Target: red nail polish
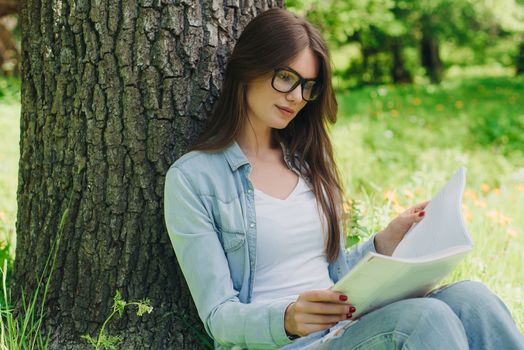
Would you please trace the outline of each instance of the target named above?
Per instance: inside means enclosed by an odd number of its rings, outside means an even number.
[[[342,301],[347,301],[348,297],[345,295],[339,295],[339,300]]]
[[[352,313],[356,311],[356,308],[353,306],[350,307],[350,312]]]
[[[348,320],[349,319],[352,317],[352,314],[348,314],[346,315]]]
[[[425,215],[425,211],[421,211],[418,215],[419,217],[423,217]]]

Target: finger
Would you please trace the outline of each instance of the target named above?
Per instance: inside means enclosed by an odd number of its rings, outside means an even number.
[[[422,220],[426,215],[426,214],[425,210],[420,210],[422,211],[417,212],[412,215],[415,222],[418,222]]]
[[[424,202],[419,203],[414,206],[415,209],[421,211],[419,210],[424,210],[426,206],[427,206],[430,201],[429,200]]]
[[[335,315],[342,314],[348,314],[354,312],[355,309],[353,305],[349,304],[339,304],[333,303],[315,302],[304,301],[302,302],[296,302],[295,307],[296,312],[307,314]]]
[[[335,303],[347,302],[348,299],[347,296],[341,293],[328,290],[311,290],[301,293],[298,298],[307,301],[328,302]]]

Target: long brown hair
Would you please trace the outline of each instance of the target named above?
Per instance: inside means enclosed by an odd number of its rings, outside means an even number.
[[[343,191],[333,156],[332,146],[327,131],[328,123],[336,122],[337,104],[331,81],[331,65],[327,47],[319,32],[309,22],[283,9],[275,8],[258,15],[247,25],[237,42],[227,65],[221,95],[216,104],[214,112],[209,119],[207,126],[193,150],[216,151],[224,149],[236,139],[247,121],[247,84],[255,79],[272,72],[276,67],[289,63],[304,49],[309,47],[321,62],[318,78],[322,85],[322,91],[315,101],[308,102],[295,118],[283,130],[273,129],[273,135],[276,141],[283,143],[292,155],[298,155],[298,165],[303,175],[309,178],[318,204],[327,220],[328,231],[326,245],[326,254],[330,263],[337,258],[341,243],[341,230],[339,224],[341,219]]]

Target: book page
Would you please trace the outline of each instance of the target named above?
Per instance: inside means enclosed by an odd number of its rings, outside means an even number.
[[[331,289],[348,295],[348,302],[355,306],[357,311],[352,315],[354,319],[375,309],[395,301],[407,298],[424,296],[429,291],[440,281],[460,262],[470,249],[468,246],[463,249],[452,251],[435,259],[418,260],[408,259],[398,259],[371,252]]]
[[[465,184],[466,168],[460,167],[448,182],[428,204],[425,209],[426,214],[423,220],[418,223],[406,234],[391,256],[402,258],[414,258],[427,255],[432,255],[455,246],[472,246],[472,241],[463,221],[461,210],[461,202]]]

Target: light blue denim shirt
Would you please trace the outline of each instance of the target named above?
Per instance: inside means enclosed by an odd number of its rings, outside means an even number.
[[[279,301],[251,304],[255,272],[257,228],[253,185],[249,178],[251,165],[237,143],[233,142],[229,147],[219,152],[192,151],[179,158],[170,168],[166,175],[164,199],[164,211],[166,226],[180,266],[188,285],[200,317],[208,334],[214,339],[216,349],[248,348],[261,349],[274,349],[290,343],[284,328],[284,313],[290,301]],[[372,238],[347,252],[342,248],[337,260],[329,265],[329,275],[335,283],[368,252],[375,250]],[[290,157],[283,145],[286,163],[292,171],[299,173],[295,157]]]

